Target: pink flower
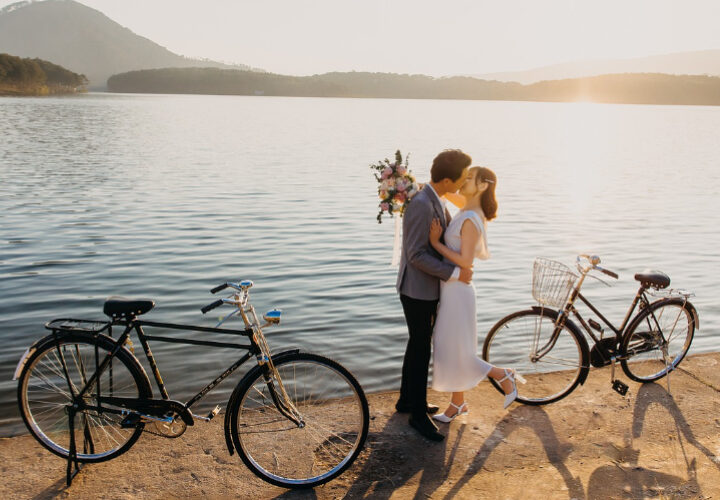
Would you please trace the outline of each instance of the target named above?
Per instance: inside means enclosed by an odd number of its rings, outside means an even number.
[[[406,190],[407,186],[406,187],[406,182],[402,180],[400,180],[396,183],[396,187],[399,192],[403,192]]]
[[[393,171],[391,167],[387,167],[382,171],[381,176],[382,179],[386,179],[390,177],[392,175]]]
[[[404,175],[407,173],[407,169],[405,167],[401,166],[400,165],[397,169],[397,173],[400,175]]]
[[[383,211],[388,211],[389,209],[389,204],[384,202],[380,204],[380,209]]]

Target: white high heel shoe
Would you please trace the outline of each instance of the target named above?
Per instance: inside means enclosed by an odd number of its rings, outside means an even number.
[[[465,402],[458,406],[451,402],[450,401],[450,405],[457,409],[457,412],[453,416],[449,417],[444,414],[437,414],[432,416],[433,419],[443,423],[448,423],[457,417],[463,415],[467,414],[469,411]]]
[[[509,379],[512,384],[512,391],[508,394],[505,395],[504,406],[505,410],[516,399],[518,394],[516,380],[521,383],[525,384],[526,381],[520,374],[516,373],[514,369],[504,369],[505,375],[502,379],[498,380],[499,385],[504,381]]]

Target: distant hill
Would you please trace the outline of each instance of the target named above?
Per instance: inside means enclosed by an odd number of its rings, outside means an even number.
[[[6,54],[0,53],[0,95],[35,95],[66,94],[84,91],[88,81],[85,76],[70,71],[53,63],[39,59],[22,58]]]
[[[206,60],[191,59],[178,55],[116,23],[100,12],[72,0],[20,1],[0,10],[0,51],[23,57],[39,58],[55,62],[72,71],[86,75],[89,81],[89,86],[94,89],[103,89],[106,85],[107,78],[113,74],[139,69],[174,67],[218,67],[250,70],[248,66],[241,65],[233,66]]]
[[[367,73],[363,72],[331,73],[302,77],[243,71],[207,68],[165,69],[135,71],[112,76],[108,81],[108,90],[113,92],[291,96],[447,99],[540,101],[563,102],[587,101],[613,103],[712,105],[720,105],[720,77],[653,74],[620,74],[540,82],[528,85],[511,82],[490,81],[466,77],[435,78],[423,75],[403,75],[387,73]]]
[[[703,50],[699,51],[682,52],[638,58],[593,60],[573,62],[547,66],[521,71],[479,74],[469,76],[483,79],[503,81],[512,81],[527,84],[545,80],[553,80],[594,76],[606,74],[633,73],[659,73],[683,75],[699,75],[720,76],[720,50]]]

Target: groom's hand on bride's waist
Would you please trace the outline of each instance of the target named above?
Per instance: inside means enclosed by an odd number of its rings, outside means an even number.
[[[472,268],[461,268],[458,280],[468,284],[470,284],[472,280],[473,272]]]

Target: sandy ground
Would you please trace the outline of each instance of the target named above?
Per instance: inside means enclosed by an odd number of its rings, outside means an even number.
[[[85,466],[70,488],[65,487],[65,462],[46,451],[29,436],[0,439],[0,498],[115,498],[368,498],[441,498],[543,498],[593,499],[616,498],[720,498],[720,353],[691,356],[672,374],[670,394],[665,381],[641,386],[629,380],[630,392],[624,397],[610,390],[610,368],[592,369],[585,385],[560,402],[538,408],[516,404],[503,411],[501,395],[486,381],[468,394],[470,414],[440,428],[448,437],[443,443],[432,443],[419,436],[407,424],[407,416],[394,413],[395,393],[370,395],[371,425],[367,445],[357,462],[338,479],[310,491],[289,491],[269,485],[254,476],[236,455],[230,457],[224,443],[221,416],[209,423],[198,423],[183,436],[173,440],[145,434],[131,450],[113,461]],[[447,395],[430,392],[429,400],[443,406]]]

